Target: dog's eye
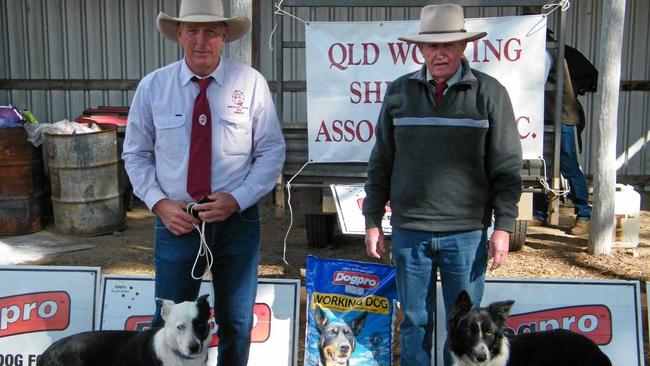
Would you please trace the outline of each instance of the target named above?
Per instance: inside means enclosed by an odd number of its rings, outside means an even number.
[[[182,324],[180,325],[178,325],[177,328],[179,331],[182,331],[186,329],[186,326]]]
[[[493,334],[493,331],[491,330],[486,330],[484,333],[489,336]]]

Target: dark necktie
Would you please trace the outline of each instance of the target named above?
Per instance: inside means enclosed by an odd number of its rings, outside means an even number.
[[[207,89],[212,80],[212,76],[201,80],[193,76],[192,81],[199,83],[200,91],[195,100],[192,119],[191,137],[189,161],[187,181],[187,192],[194,200],[198,200],[211,193],[212,140],[210,107],[207,95]]]
[[[435,88],[434,93],[434,101],[437,107],[441,104],[443,97],[443,93],[444,91],[447,87],[447,83],[443,81],[444,82],[440,82],[436,83],[432,80],[431,81]]]

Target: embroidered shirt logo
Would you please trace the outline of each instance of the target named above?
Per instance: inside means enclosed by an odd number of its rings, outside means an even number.
[[[233,113],[238,114],[244,114],[245,111],[249,109],[247,106],[244,106],[245,100],[245,96],[243,91],[239,90],[234,90],[232,94],[232,99],[233,105],[228,105],[228,109],[234,110],[233,111]]]

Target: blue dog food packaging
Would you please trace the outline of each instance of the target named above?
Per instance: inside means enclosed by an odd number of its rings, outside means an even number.
[[[350,365],[379,366],[392,365],[394,350],[399,344],[395,338],[397,323],[397,294],[394,268],[386,265],[335,259],[324,259],[308,255],[306,271],[307,316],[304,364],[308,366],[329,365]]]

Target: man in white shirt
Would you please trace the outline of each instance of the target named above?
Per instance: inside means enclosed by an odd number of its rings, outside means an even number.
[[[141,80],[131,105],[125,139],[123,158],[134,191],[156,215],[155,244],[156,297],[180,302],[196,299],[207,259],[196,257],[200,250],[200,236],[193,225],[205,222],[205,238],[214,260],[211,267],[213,281],[215,320],[218,326],[219,348],[218,365],[246,365],[253,322],[253,308],[256,292],[260,234],[260,218],[256,202],[273,188],[284,162],[285,147],[279,123],[267,83],[263,76],[248,66],[220,56],[223,46],[247,33],[250,27],[250,19],[240,16],[224,18],[221,0],[182,0],[178,19],[160,12],[157,22],[158,28],[163,36],[182,45],[184,59],[154,71]],[[160,327],[163,323],[158,305],[152,324]],[[188,203],[203,202],[195,205],[188,210]]]

